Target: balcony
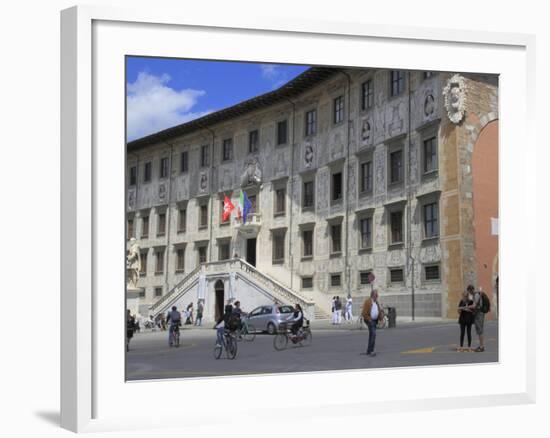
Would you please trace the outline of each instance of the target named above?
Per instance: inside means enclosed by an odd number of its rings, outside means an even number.
[[[257,213],[250,213],[247,217],[246,223],[243,223],[242,219],[236,219],[235,226],[239,232],[245,235],[252,236],[257,234],[261,226],[261,214]]]

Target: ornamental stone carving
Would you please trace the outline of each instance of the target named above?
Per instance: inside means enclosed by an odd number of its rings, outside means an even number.
[[[208,178],[206,172],[202,172],[200,175],[199,186],[200,190],[203,192],[207,190],[208,182]]]
[[[137,284],[141,267],[140,248],[137,242],[136,238],[132,237],[129,242],[129,247],[127,253],[126,267],[127,271],[127,282],[128,286],[135,289],[137,286]]]
[[[244,170],[241,176],[241,187],[246,187],[252,185],[260,185],[262,181],[262,173],[258,159],[254,157],[250,157],[245,160],[244,165]]]
[[[367,120],[366,119],[363,121],[361,137],[362,141],[363,144],[367,144],[371,142],[370,141],[372,137],[372,132],[371,123]]]
[[[304,158],[305,166],[306,168],[310,168],[312,166],[314,155],[313,148],[311,144],[307,144],[305,148]]]
[[[435,108],[435,100],[433,94],[430,93],[426,95],[424,102],[424,114],[426,117],[430,117],[434,112]]]
[[[159,190],[158,194],[160,201],[165,201],[166,197],[166,187],[164,184],[160,184],[159,186]]]
[[[456,124],[460,123],[464,117],[467,108],[466,89],[466,84],[465,80],[462,76],[455,74],[448,80],[446,85],[443,90],[445,102],[445,107],[450,121]]]
[[[128,194],[128,206],[130,210],[133,210],[135,207],[135,192],[134,190],[130,190]]]

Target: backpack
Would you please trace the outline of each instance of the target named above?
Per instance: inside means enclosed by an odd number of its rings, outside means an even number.
[[[489,312],[490,310],[490,301],[488,297],[485,292],[482,291],[480,294],[481,296],[481,300],[480,311],[485,314]]]
[[[240,324],[240,319],[238,314],[234,313],[232,313],[229,317],[226,324],[226,328],[230,330],[230,331],[234,331],[238,329]]]

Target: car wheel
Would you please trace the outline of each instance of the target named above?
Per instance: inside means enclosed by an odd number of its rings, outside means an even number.
[[[273,335],[277,332],[275,325],[271,322],[267,325],[267,330],[268,334]]]

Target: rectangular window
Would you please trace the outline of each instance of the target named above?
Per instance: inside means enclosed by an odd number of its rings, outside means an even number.
[[[438,217],[438,203],[431,203],[423,205],[424,223],[424,238],[431,238],[439,236]]]
[[[403,181],[403,169],[402,154],[402,150],[398,150],[390,153],[390,183],[395,183]]]
[[[360,220],[360,249],[367,249],[372,247],[372,217],[367,217],[369,218],[364,218]]]
[[[436,139],[437,138],[433,137],[423,141],[424,165],[424,174],[438,169],[437,161],[437,144]]]
[[[370,282],[371,276],[370,277],[371,271],[362,271],[358,274],[360,274],[360,284],[363,285],[368,285],[372,282]]]
[[[143,216],[141,220],[141,238],[148,238],[149,230],[149,216]]]
[[[433,281],[440,280],[440,272],[439,265],[429,265],[431,266],[426,266],[424,267],[425,275],[425,280],[428,281]]]
[[[180,156],[180,169],[181,173],[185,173],[188,172],[188,151],[183,151]]]
[[[147,272],[147,261],[148,253],[149,252],[145,251],[140,254],[140,276],[146,276]]]
[[[161,297],[162,295],[162,287],[157,287],[154,289],[154,293],[155,297]]]
[[[229,139],[224,139],[222,145],[222,161],[228,161],[232,159],[233,153],[233,142],[231,138],[227,138]]]
[[[402,283],[404,280],[403,273],[403,269],[399,268],[397,269],[390,269],[390,282],[393,283]]]
[[[157,236],[161,236],[165,235],[166,229],[166,213],[159,213],[158,216],[157,232]]]
[[[127,224],[127,238],[128,240],[134,237],[135,237],[134,228],[134,220],[132,219],[128,219]]]
[[[144,182],[150,182],[152,177],[152,163],[150,162],[146,162],[144,165]]]
[[[187,212],[185,208],[180,208],[178,211],[178,226],[177,231],[178,233],[182,233],[186,232],[187,214]]]
[[[332,201],[337,201],[342,199],[342,172],[337,172],[339,173],[334,173],[332,176]]]
[[[249,132],[249,153],[253,153],[258,151],[259,147],[259,135],[258,130],[254,130]]]
[[[402,243],[403,241],[403,236],[402,231],[403,225],[402,221],[403,215],[403,211],[397,211],[395,212],[391,212],[390,216],[391,232],[391,244]]]
[[[273,263],[280,263],[284,261],[285,241],[285,232],[273,232]]]
[[[198,247],[198,258],[199,264],[206,263],[207,259],[207,247],[205,246],[202,246]]]
[[[283,120],[285,121],[279,121],[277,124],[277,145],[286,144],[287,142],[287,131],[288,129],[287,120]]]
[[[132,186],[136,185],[137,179],[137,168],[138,167],[134,166],[130,168],[130,178],[129,185]]]
[[[314,204],[314,181],[306,181],[303,185],[303,191],[304,189],[303,198],[303,208],[313,208]]]
[[[208,206],[205,204],[201,205],[200,204],[199,215],[199,229],[206,228],[208,224]]]
[[[302,289],[311,289],[313,286],[313,277],[302,277]]]
[[[201,167],[205,167],[209,166],[209,145],[204,145],[201,147],[201,151],[200,162]]]
[[[155,251],[156,259],[155,271],[155,275],[158,275],[163,274],[164,270],[164,249],[160,249]]]
[[[361,164],[360,176],[361,180],[360,187],[363,193],[372,191],[372,182],[373,178],[372,171],[372,162],[368,161]]]
[[[183,248],[179,248],[177,249],[176,258],[176,273],[180,273],[184,272],[185,268],[185,249]]]
[[[331,286],[333,287],[337,287],[341,286],[341,274],[337,273],[339,274],[331,274]]]
[[[306,111],[305,120],[305,136],[308,136],[315,135],[317,126],[317,115],[316,110],[312,110],[307,112]]]
[[[258,197],[255,195],[248,195],[248,199],[250,200],[251,206],[251,214],[256,213],[258,213],[258,207],[259,209],[258,202]]]
[[[341,251],[341,228],[342,230],[341,224],[336,224],[331,226],[332,251],[330,252],[335,253],[340,253]]]
[[[431,78],[434,74],[434,72],[432,71],[424,71],[423,74],[423,79],[425,80]]]
[[[164,178],[168,177],[168,168],[169,162],[167,157],[163,157],[165,158],[161,158],[160,162],[160,166],[159,171],[160,178]]]
[[[366,110],[371,108],[373,106],[374,102],[374,95],[373,82],[372,80],[368,80],[362,84],[362,110]]]
[[[399,95],[404,92],[405,79],[405,75],[403,71],[397,70],[390,70],[390,86],[391,84],[390,92],[391,96],[395,96]]]
[[[305,230],[302,232],[303,248],[303,256],[305,257],[309,257],[313,256],[313,230]]]
[[[145,290],[140,290],[139,293],[139,297],[141,298],[145,298],[146,294],[145,296]]]
[[[286,191],[284,188],[280,188],[275,191],[275,214],[280,215],[284,214],[286,209]]]
[[[344,118],[344,100],[343,96],[338,96],[340,97],[335,98],[333,104],[333,120],[334,124],[337,124],[342,122]]]
[[[218,259],[221,260],[228,260],[230,257],[230,243],[228,242],[224,242],[219,244],[219,248]]]

